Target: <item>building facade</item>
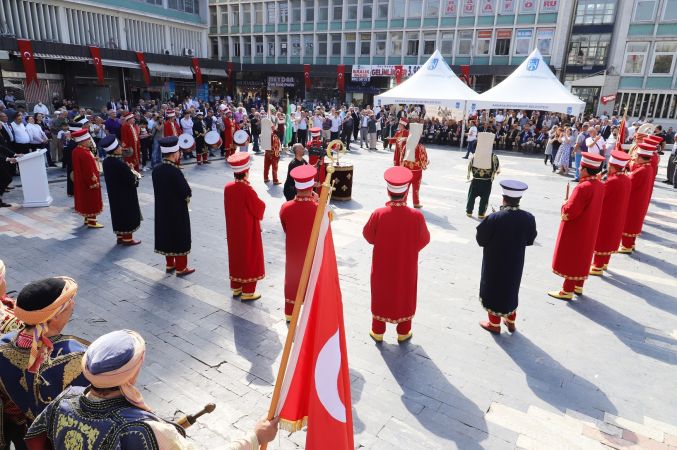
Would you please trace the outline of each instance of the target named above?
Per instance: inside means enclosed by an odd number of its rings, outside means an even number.
[[[277,72],[286,74],[292,91],[297,94],[303,91],[303,64],[310,64],[313,81],[313,93],[326,94],[336,89],[336,65],[346,65],[346,99],[367,100],[374,94],[391,86],[387,80],[372,77],[369,83],[353,83],[350,77],[352,66],[387,66],[402,65],[413,67],[422,64],[437,48],[458,74],[461,65],[469,65],[474,88],[482,92],[500,81],[525,59],[534,47],[539,48],[548,62],[557,70],[561,69],[571,13],[568,1],[555,0],[233,0],[210,0],[210,38],[212,55],[221,60],[232,61],[238,65],[238,81],[246,84],[244,91],[277,87],[275,79],[269,84],[267,77]]]
[[[0,5],[0,44],[1,89],[30,104],[38,100],[48,103],[50,99],[57,97],[75,99],[80,103],[91,106],[116,98],[156,96],[167,90],[165,84],[173,81],[175,91],[177,83],[194,84],[190,61],[194,57],[206,59],[209,55],[208,23],[209,19],[208,0],[1,0]],[[26,89],[22,61],[18,54],[17,39],[31,40],[38,72],[39,86],[32,84]],[[105,78],[104,86],[98,85],[89,46],[98,47],[101,53]],[[151,87],[145,86],[135,52],[143,52],[153,80]],[[205,66],[205,72],[210,72],[210,68]]]

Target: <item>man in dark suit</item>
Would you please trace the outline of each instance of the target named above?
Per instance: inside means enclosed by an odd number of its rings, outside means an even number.
[[[608,119],[604,119],[601,126],[599,134],[603,137],[605,141],[608,140],[609,136],[611,135],[612,129],[611,125],[609,123]]]

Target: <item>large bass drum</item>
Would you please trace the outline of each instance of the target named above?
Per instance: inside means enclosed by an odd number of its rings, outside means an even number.
[[[332,181],[334,188],[332,195],[332,200],[343,201],[350,201],[352,196],[353,172],[353,164],[347,161],[341,161],[340,164],[334,164],[334,172],[332,176]]]

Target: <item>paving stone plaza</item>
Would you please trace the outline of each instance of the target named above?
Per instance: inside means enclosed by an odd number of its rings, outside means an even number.
[[[411,342],[398,346],[394,329],[389,328],[381,345],[369,338],[371,248],[361,235],[371,211],[387,202],[382,172],[392,164],[392,152],[353,149],[346,157],[354,163],[353,201],[335,204],[333,230],[343,298],[351,381],[356,447],[371,449],[640,449],[677,449],[677,325],[674,318],[677,311],[677,196],[674,189],[664,183],[666,159],[664,155],[646,222],[634,255],[613,255],[608,275],[587,280],[585,294],[569,303],[550,298],[545,293],[562,285],[550,266],[567,179],[553,174],[540,158],[500,152],[501,179],[518,179],[530,184],[521,206],[536,216],[539,237],[527,251],[515,334],[492,336],[477,325],[487,317],[477,297],[482,253],[475,240],[476,218],[465,217],[467,162],[459,151],[429,146],[430,168],[424,173],[421,199],[432,241],[420,254],[417,309]],[[153,252],[153,190],[149,172],[140,182],[139,194],[144,220],[135,237],[144,243],[135,247],[116,246],[105,193],[101,230],[86,229],[73,210],[60,169],[49,169],[54,204],[48,208],[6,208],[0,211],[0,256],[8,266],[8,288],[17,291],[30,281],[53,275],[71,275],[80,285],[74,316],[66,331],[90,340],[111,330],[127,328],[141,332],[149,347],[139,383],[146,401],[166,418],[194,412],[210,401],[218,406],[187,432],[199,449],[216,449],[248,430],[267,412],[286,333],[283,309],[284,235],[277,216],[284,199],[281,187],[262,183],[263,156],[254,156],[251,183],[267,207],[262,225],[267,277],[259,285],[262,299],[244,304],[229,295],[222,186],[233,176],[221,159],[208,166],[186,165],[184,172],[194,192],[190,203],[193,245],[189,263],[198,271],[184,280],[164,273],[164,257]],[[303,448],[305,432],[279,433],[270,449]],[[500,189],[495,181],[490,204],[497,209],[501,203]],[[20,188],[3,198],[20,204]],[[286,156],[279,165],[282,178],[290,156]]]

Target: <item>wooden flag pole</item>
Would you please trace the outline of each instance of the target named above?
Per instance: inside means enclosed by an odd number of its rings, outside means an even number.
[[[330,195],[331,185],[331,178],[334,168],[332,164],[328,164],[326,169],[327,173],[321,191],[318,207],[315,215],[312,229],[301,275],[297,291],[291,320],[289,326],[284,348],[267,417],[268,421],[273,419],[280,399],[281,389],[288,363],[290,353],[296,330],[298,318],[303,300],[305,296],[314,257],[318,242],[320,228],[326,209]],[[268,444],[264,443],[260,447],[261,450],[266,450]]]

